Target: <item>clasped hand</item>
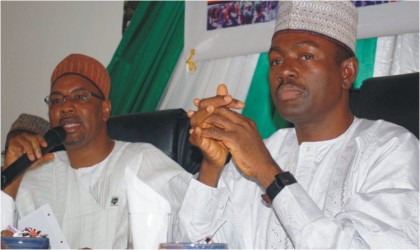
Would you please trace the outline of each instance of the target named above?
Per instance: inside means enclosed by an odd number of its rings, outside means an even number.
[[[228,93],[227,87],[221,83],[218,87],[216,96],[199,100],[195,98],[194,103],[198,111],[189,111],[188,115],[190,119],[192,129],[190,131],[190,142],[194,145],[200,148],[203,153],[205,163],[218,171],[222,171],[228,152],[229,152],[238,168],[246,175],[256,179],[265,187],[265,182],[272,182],[272,176],[280,170],[272,158],[263,141],[257,129],[255,122],[232,110],[232,109],[243,109],[244,103],[233,98]]]

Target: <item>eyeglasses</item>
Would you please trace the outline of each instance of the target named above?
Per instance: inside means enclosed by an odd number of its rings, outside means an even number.
[[[73,92],[69,95],[63,95],[58,93],[54,93],[44,98],[45,103],[50,107],[56,107],[65,103],[68,99],[73,102],[79,103],[83,103],[86,102],[93,96],[99,99],[104,100],[104,97],[101,96],[93,93],[88,90],[84,89],[82,90],[77,90]]]

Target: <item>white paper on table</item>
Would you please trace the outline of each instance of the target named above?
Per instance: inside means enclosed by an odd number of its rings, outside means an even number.
[[[31,227],[41,231],[42,234],[47,234],[50,242],[50,249],[68,249],[70,248],[63,234],[55,216],[53,213],[51,208],[49,204],[45,204],[33,212],[18,221],[18,228],[23,229],[26,227]]]
[[[127,186],[127,193],[130,223],[130,227],[132,238],[133,248],[138,249],[157,249],[160,243],[165,243],[167,239],[168,226],[173,226],[168,224],[171,211],[170,205],[167,200],[138,178],[134,172],[128,168],[125,171],[125,178]]]
[[[15,203],[12,197],[11,197],[2,191],[1,192],[1,230],[5,230],[9,224],[10,225],[16,228],[15,222],[16,212]]]

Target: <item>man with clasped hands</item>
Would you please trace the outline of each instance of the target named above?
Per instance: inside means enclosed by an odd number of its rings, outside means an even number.
[[[199,110],[189,112],[192,126],[190,141],[202,150],[204,157],[197,179],[191,182],[179,216],[185,237],[195,241],[217,232],[212,241],[228,243],[230,248],[414,248],[418,248],[418,185],[419,151],[417,138],[402,127],[382,120],[372,121],[355,117],[349,108],[349,91],[357,75],[358,63],[355,54],[357,12],[351,1],[280,1],[278,17],[269,52],[270,69],[269,74],[271,96],[280,115],[294,124],[294,128],[280,129],[264,142],[261,138],[254,123],[231,108],[243,108],[243,103],[232,98],[223,84],[218,87],[216,96],[194,101]],[[232,160],[224,166],[228,154],[232,155]]]

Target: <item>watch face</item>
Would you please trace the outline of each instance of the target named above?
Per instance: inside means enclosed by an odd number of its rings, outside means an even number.
[[[280,188],[284,188],[284,186],[292,184],[297,182],[293,175],[289,172],[288,171],[286,172],[281,173],[277,175],[276,174],[276,179],[279,184],[282,187]]]
[[[283,172],[275,176],[275,178],[273,182],[268,186],[266,190],[266,194],[270,199],[272,202],[274,199],[283,188],[287,185],[289,185],[297,182],[291,173],[287,171],[288,172]],[[265,200],[263,196],[263,200],[266,201],[266,198]]]

